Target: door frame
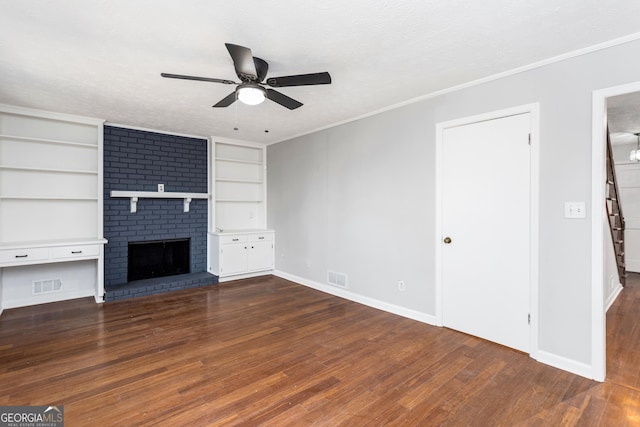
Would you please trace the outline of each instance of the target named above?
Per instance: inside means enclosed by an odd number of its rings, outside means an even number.
[[[435,306],[436,323],[439,326],[443,326],[443,291],[442,268],[442,241],[444,234],[442,228],[442,157],[445,129],[521,114],[530,113],[531,144],[530,161],[530,226],[529,234],[530,242],[529,268],[530,298],[530,356],[536,360],[538,352],[538,276],[539,254],[539,109],[539,103],[532,103],[519,106],[443,122],[436,123],[435,178],[436,187],[435,202]]]
[[[604,275],[604,255],[605,187],[606,167],[605,162],[607,119],[607,98],[640,91],[640,82],[631,83],[593,91],[592,100],[592,167],[591,198],[592,202],[591,241],[591,298],[592,302],[591,317],[592,321],[591,328],[592,346],[591,350],[592,372],[592,378],[597,381],[604,381],[606,376],[606,310],[604,296],[606,283]]]

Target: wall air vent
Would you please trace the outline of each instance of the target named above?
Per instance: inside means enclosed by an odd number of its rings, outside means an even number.
[[[347,275],[343,273],[334,272],[332,271],[328,271],[328,284],[334,286],[339,287],[345,289],[347,288]]]
[[[49,279],[47,280],[37,280],[32,282],[32,295],[36,295],[57,292],[62,292],[62,283],[60,279]]]

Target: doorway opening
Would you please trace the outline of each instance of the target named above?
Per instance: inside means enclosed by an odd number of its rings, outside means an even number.
[[[592,272],[592,343],[593,379],[604,382],[606,375],[606,312],[620,292],[620,285],[614,279],[615,274],[611,271],[610,254],[611,239],[609,230],[605,225],[607,221],[605,209],[605,185],[606,181],[605,158],[608,125],[613,126],[610,130],[614,149],[614,160],[623,164],[623,152],[631,146],[631,134],[640,130],[640,115],[627,115],[634,104],[640,113],[640,86],[640,82],[599,90],[593,92],[592,165]],[[640,224],[635,225],[635,220],[631,220],[630,229],[640,228]],[[633,190],[627,192],[627,199]],[[635,252],[632,245],[631,256]],[[634,126],[632,119],[638,121]],[[626,194],[621,194],[622,201]],[[633,176],[633,172],[625,179]],[[622,208],[624,213],[624,200]],[[625,241],[627,235],[625,230]]]

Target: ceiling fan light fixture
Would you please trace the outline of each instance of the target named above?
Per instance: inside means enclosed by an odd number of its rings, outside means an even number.
[[[237,89],[237,98],[245,104],[250,105],[257,105],[261,103],[265,100],[266,96],[266,90],[259,85],[255,84],[242,84]]]

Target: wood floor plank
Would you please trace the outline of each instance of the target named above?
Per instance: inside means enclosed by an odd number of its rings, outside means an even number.
[[[345,300],[271,276],[98,305],[89,298],[7,310],[0,317],[0,405],[65,405],[66,426],[106,425],[201,426],[309,426],[538,425],[543,426],[640,425],[640,323],[630,319],[632,310],[640,310],[640,275],[636,275],[608,313],[608,382],[601,384],[535,362],[529,356],[446,328],[434,327]]]

